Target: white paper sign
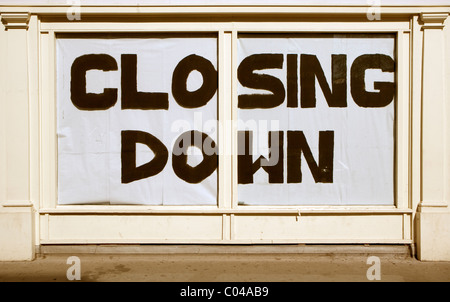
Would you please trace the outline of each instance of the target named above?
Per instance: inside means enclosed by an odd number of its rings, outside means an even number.
[[[238,103],[239,132],[238,187],[238,199],[240,204],[249,205],[394,205],[394,159],[395,39],[393,35],[319,34],[265,35],[249,34],[240,36],[238,40]],[[274,139],[269,150],[269,131]]]
[[[190,145],[181,145],[178,154],[173,147],[178,140],[193,137],[200,138],[200,143],[209,143],[211,150],[215,150],[217,142],[216,128],[217,120],[217,39],[213,37],[142,36],[129,38],[123,37],[57,38],[57,115],[58,155],[58,204],[110,203],[115,204],[181,205],[217,205],[217,154],[206,156]]]

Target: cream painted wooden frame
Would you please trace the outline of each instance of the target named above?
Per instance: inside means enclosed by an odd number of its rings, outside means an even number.
[[[409,18],[401,17],[378,22],[364,21],[328,20],[322,17],[284,21],[280,20],[267,22],[252,18],[236,21],[232,18],[213,21],[211,17],[198,21],[194,19],[174,18],[164,21],[148,18],[149,22],[133,22],[129,17],[122,22],[109,21],[103,22],[76,22],[56,20],[51,17],[41,19],[32,14],[29,24],[29,34],[36,42],[28,55],[38,57],[30,61],[31,67],[39,76],[38,87],[32,86],[33,97],[39,101],[30,108],[31,125],[39,125],[38,129],[31,128],[31,150],[39,150],[38,155],[32,157],[31,173],[39,174],[31,184],[31,191],[38,195],[39,204],[35,204],[37,228],[36,239],[40,244],[159,243],[201,243],[242,244],[265,243],[383,243],[408,244],[413,242],[413,218],[419,197],[414,198],[418,193],[413,190],[412,165],[413,148],[418,141],[413,136],[412,114],[420,116],[420,106],[413,111],[412,93],[417,93],[413,88],[412,68],[417,68],[412,59],[412,51],[420,46],[420,41],[413,38],[413,32],[420,39],[421,35],[416,16]],[[261,32],[301,33],[320,32],[347,33],[396,33],[397,86],[395,132],[395,206],[238,206],[237,201],[237,131],[229,127],[220,127],[218,145],[223,155],[219,157],[218,180],[218,206],[175,206],[57,205],[57,148],[56,125],[56,71],[55,40],[58,33],[84,33],[88,32],[208,32],[217,33],[219,82],[218,95],[218,122],[223,123],[237,118],[237,44],[238,32]],[[420,64],[420,55],[414,57],[415,62]]]

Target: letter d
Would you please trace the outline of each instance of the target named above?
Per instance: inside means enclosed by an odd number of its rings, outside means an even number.
[[[121,140],[122,146],[121,152],[122,172],[122,183],[128,183],[155,175],[161,172],[164,168],[168,159],[168,153],[167,149],[161,141],[149,133],[148,132],[127,130],[122,132]],[[155,154],[154,158],[149,162],[136,168],[136,143],[141,143],[147,145]]]

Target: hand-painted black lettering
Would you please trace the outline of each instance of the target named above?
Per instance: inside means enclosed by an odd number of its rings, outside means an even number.
[[[316,183],[333,183],[333,178],[334,145],[334,131],[319,131],[319,156],[318,165],[315,161],[310,148],[307,142],[303,131],[287,131],[287,183],[302,183],[301,160],[302,151],[314,179]]]
[[[346,55],[332,55],[332,91],[328,84],[322,68],[318,59],[315,55],[302,54],[300,60],[300,66],[301,106],[303,108],[312,108],[316,107],[316,90],[315,79],[317,78],[321,88],[329,107],[347,107],[347,76]]]
[[[284,102],[285,96],[285,89],[283,84],[279,78],[265,74],[254,73],[255,70],[274,69],[281,69],[283,66],[283,54],[255,54],[247,57],[241,62],[238,68],[238,80],[243,86],[254,89],[261,89],[270,91],[273,94],[243,94],[238,96],[238,108],[243,109],[266,108],[273,108],[278,106]]]
[[[242,154],[238,154],[238,184],[249,184],[253,183],[253,174],[262,167],[268,174],[269,178],[269,183],[283,183],[284,174],[283,163],[283,131],[269,131],[269,159],[260,156],[254,163],[252,153],[253,135],[252,131],[238,131],[238,144],[240,145],[239,149],[245,150]]]
[[[168,159],[168,150],[159,139],[147,132],[130,130],[121,131],[121,139],[122,147],[121,145],[122,183],[128,183],[155,175],[161,172],[164,168]],[[154,152],[154,158],[149,162],[136,168],[136,143],[141,143],[146,145]]]
[[[117,63],[114,58],[106,54],[87,54],[76,58],[72,64],[71,69],[71,75],[70,90],[72,103],[80,110],[105,110],[115,105],[117,101],[117,88],[104,88],[103,93],[95,94],[97,93],[86,93],[86,72],[89,70],[96,69],[104,71],[112,71],[118,69]]]
[[[209,102],[216,92],[218,85],[218,79],[217,72],[211,62],[203,57],[193,54],[186,57],[179,62],[174,71],[172,77],[172,93],[174,98],[179,105],[185,108],[196,108],[204,106]],[[201,73],[203,80],[202,86],[198,89],[194,91],[188,91],[187,84],[188,76],[194,69]]]
[[[368,69],[380,69],[384,72],[395,72],[395,62],[390,56],[382,54],[366,54],[360,56],[355,59],[351,67],[351,92],[354,102],[361,107],[383,107],[389,105],[393,100],[395,92],[395,83],[391,82],[374,82],[374,88],[380,91],[378,92],[369,92],[365,90],[365,71]]]
[[[179,150],[180,152],[172,152],[172,166],[175,173],[179,178],[189,183],[199,183],[208,177],[217,169],[218,161],[217,151],[205,153],[202,146],[208,146],[208,148],[216,148],[216,144],[206,133],[193,130],[185,132],[178,137],[174,145],[174,150]],[[192,146],[197,147],[202,151],[203,159],[199,164],[194,167],[190,166],[187,162],[188,158],[187,149]]]
[[[156,92],[141,92],[137,91],[137,54],[121,54],[121,90],[122,98],[121,109],[133,109],[152,110],[163,109],[167,110],[169,107],[168,93]]]
[[[298,78],[298,54],[288,54],[287,57],[287,107],[295,108],[298,107],[298,87],[299,83]]]

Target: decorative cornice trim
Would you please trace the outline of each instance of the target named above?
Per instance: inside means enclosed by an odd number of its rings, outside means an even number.
[[[30,17],[30,13],[28,12],[26,13],[2,13],[1,16],[1,20],[5,27],[5,29],[28,29],[28,25]]]
[[[426,29],[431,28],[439,29],[443,29],[445,25],[445,21],[447,18],[449,14],[447,13],[420,13],[420,18],[423,23],[422,29]]]

